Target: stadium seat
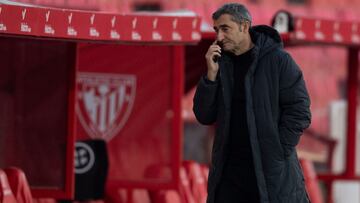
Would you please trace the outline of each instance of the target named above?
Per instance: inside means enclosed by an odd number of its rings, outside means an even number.
[[[151,192],[151,202],[158,203],[182,203],[181,197],[180,197],[179,193],[175,190],[156,190],[158,191]]]
[[[165,189],[161,189],[159,190],[152,190],[148,191],[149,196],[151,200],[151,202],[158,203],[181,203],[185,202],[185,197],[182,197],[177,190]],[[169,167],[167,166],[155,165],[150,167],[146,169],[145,177],[150,178],[156,178],[167,177],[171,176],[171,171]]]
[[[183,164],[187,172],[189,180],[190,180],[190,185],[191,191],[196,202],[201,203],[206,203],[207,191],[206,181],[201,168],[200,164],[197,163],[193,161],[184,161]]]
[[[51,198],[34,198],[33,201],[33,203],[57,203],[57,201],[55,199]]]
[[[136,189],[132,190],[132,197],[133,203],[149,203],[151,202],[150,199],[149,195],[147,190],[143,189]]]
[[[189,179],[185,168],[183,167],[181,167],[180,170],[180,190],[179,192],[182,199],[184,203],[195,203],[195,200],[192,193]]]
[[[32,203],[32,196],[30,188],[24,172],[20,169],[15,167],[11,167],[9,168],[3,169],[7,176],[9,184],[14,195],[18,203]]]
[[[105,202],[108,203],[126,203],[126,191],[125,189],[113,188],[109,188],[111,187],[107,188],[106,187],[105,196]]]
[[[8,181],[6,173],[2,170],[0,168],[0,202],[3,203],[17,203],[16,199],[13,194]]]
[[[300,162],[304,173],[305,179],[306,188],[308,192],[309,196],[310,199],[312,203],[324,203],[321,190],[319,186],[318,180],[316,174],[313,164],[310,160],[302,159],[300,159]]]
[[[149,194],[147,190],[141,189],[129,189],[117,188],[113,188],[111,189],[107,189],[106,193],[105,202],[108,203],[149,203],[151,202]]]
[[[202,164],[201,167],[202,173],[205,179],[206,184],[207,186],[208,180],[209,170],[209,166],[205,164]]]

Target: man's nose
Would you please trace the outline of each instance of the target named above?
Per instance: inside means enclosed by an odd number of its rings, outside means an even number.
[[[220,31],[217,33],[217,41],[221,42],[224,38],[224,34]]]

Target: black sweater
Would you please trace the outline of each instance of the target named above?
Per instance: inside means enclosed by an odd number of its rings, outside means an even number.
[[[229,160],[228,160],[231,164],[242,165],[247,163],[241,163],[245,161],[248,162],[252,160],[252,155],[251,150],[248,130],[246,118],[245,91],[244,86],[244,82],[245,76],[253,60],[252,57],[252,48],[250,50],[240,55],[236,56],[234,55],[232,58],[234,62],[234,86],[232,96],[231,122],[230,125]]]

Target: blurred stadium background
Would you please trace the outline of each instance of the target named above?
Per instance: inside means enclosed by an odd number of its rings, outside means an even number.
[[[176,28],[178,21],[173,19],[190,18],[201,36],[187,41],[183,39],[177,42],[173,40],[147,41],[125,40],[111,41],[43,36],[30,36],[19,33],[7,33],[6,28],[0,31],[0,157],[1,178],[7,176],[7,181],[2,181],[3,190],[1,198],[3,202],[124,202],[147,203],[205,202],[207,177],[215,128],[198,124],[192,112],[192,99],[196,83],[205,70],[204,55],[207,48],[214,40],[211,15],[226,0],[34,0],[12,1],[0,0],[0,29],[4,22],[15,22],[15,13],[1,16],[1,6],[10,5],[20,6],[24,21],[26,12],[31,12],[31,7],[65,9],[70,24],[73,13],[88,13],[91,21],[91,13],[128,16],[132,19],[125,25],[134,28],[138,24],[141,29],[155,29],[157,20],[147,22],[142,16],[158,18],[160,24],[170,18],[168,27]],[[347,111],[347,100],[353,99],[351,105],[357,106],[358,90],[349,88],[358,86],[358,58],[359,42],[343,43],[336,41],[323,43],[313,40],[292,43],[284,34],[285,46],[302,69],[311,96],[312,125],[303,135],[297,150],[308,182],[308,189],[313,202],[355,203],[360,201],[360,141],[355,109],[349,118]],[[345,22],[356,24],[352,29],[360,29],[360,1],[356,0],[248,0],[240,2],[248,7],[253,17],[253,24],[271,24],[276,12],[283,9],[296,17],[316,20],[327,19],[335,24]],[[5,182],[9,182],[15,199],[4,199],[9,188]],[[20,177],[21,171],[25,172],[27,181]],[[353,119],[355,127],[348,124],[348,119]],[[86,162],[90,168],[80,168]],[[351,133],[355,135],[347,142]],[[197,19],[202,23],[196,26]]]

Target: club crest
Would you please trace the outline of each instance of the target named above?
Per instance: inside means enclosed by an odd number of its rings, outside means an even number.
[[[100,138],[108,141],[118,134],[125,124],[126,123],[131,112],[135,97],[136,91],[136,79],[135,75],[111,74],[98,73],[80,72],[77,77],[77,81],[78,93],[76,110],[78,118],[81,124],[90,137],[95,138]]]

